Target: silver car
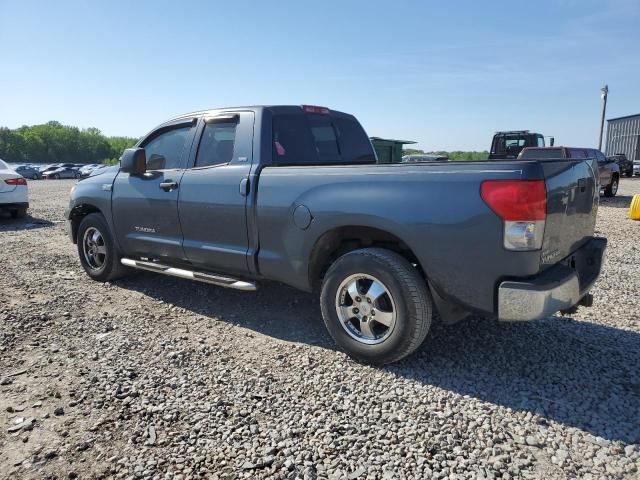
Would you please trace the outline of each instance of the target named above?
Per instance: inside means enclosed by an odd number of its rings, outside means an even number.
[[[42,174],[43,178],[48,179],[56,179],[71,178],[76,179],[80,177],[78,170],[70,167],[60,167],[60,168],[52,170],[47,171]]]

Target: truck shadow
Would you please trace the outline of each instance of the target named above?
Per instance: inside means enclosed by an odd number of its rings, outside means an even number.
[[[600,196],[600,205],[605,207],[624,208],[629,208],[631,204],[633,198],[632,196],[618,195],[614,197],[608,197]]]
[[[550,420],[575,427],[607,440],[634,443],[640,441],[640,369],[640,334],[633,332],[564,317],[554,317],[530,323],[507,324],[488,319],[474,317],[453,326],[434,324],[423,346],[412,356],[396,364],[384,367],[389,373],[505,407],[537,415],[541,422]],[[229,322],[281,340],[314,345],[333,350],[334,346],[323,325],[317,297],[277,284],[264,284],[258,292],[245,293],[194,283],[185,288],[185,281],[163,278],[160,283],[154,274],[142,273],[118,283],[122,287],[135,290],[206,317]]]
[[[24,218],[18,219],[13,219],[8,212],[0,212],[0,232],[11,232],[51,227],[55,225],[53,222],[28,215]]]

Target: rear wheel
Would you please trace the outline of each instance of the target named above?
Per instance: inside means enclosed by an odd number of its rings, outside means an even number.
[[[617,194],[619,183],[619,181],[618,176],[613,176],[612,179],[611,183],[605,188],[604,193],[606,197],[613,197]]]
[[[431,325],[432,311],[432,301],[425,282],[418,272],[405,258],[394,252],[379,248],[368,248],[347,253],[334,262],[324,277],[321,294],[321,305],[324,322],[330,334],[339,346],[356,360],[379,365],[398,361],[415,351],[423,341]]]
[[[128,273],[128,269],[120,263],[120,257],[118,253],[110,231],[105,219],[100,213],[92,213],[83,218],[78,228],[77,235],[77,245],[80,261],[84,269],[89,276],[95,280],[100,281],[110,281],[121,277]]]

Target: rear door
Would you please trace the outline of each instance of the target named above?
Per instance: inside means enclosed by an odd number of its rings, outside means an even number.
[[[204,269],[228,273],[246,274],[248,270],[247,256],[248,240],[246,208],[249,191],[258,185],[250,185],[248,181],[253,158],[254,112],[249,112],[222,113],[205,118],[198,130],[194,151],[182,178],[178,203],[179,216],[184,239],[183,245],[186,257],[194,266]]]
[[[180,182],[189,153],[196,127],[193,120],[187,119],[161,128],[151,133],[139,146],[145,148],[147,172],[143,175],[135,175],[119,172],[113,185],[112,202],[113,219],[118,240],[125,254],[159,259],[166,258],[173,261],[184,260],[184,253],[182,247],[182,234],[178,214],[178,197],[181,186]]]

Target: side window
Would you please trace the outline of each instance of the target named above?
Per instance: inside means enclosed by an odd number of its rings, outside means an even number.
[[[318,162],[318,153],[314,147],[314,139],[311,133],[308,123],[303,115],[283,114],[273,116],[273,153],[274,163],[282,165],[311,164]]]
[[[187,126],[166,131],[152,138],[148,143],[144,144],[147,170],[159,170],[180,168],[183,155],[190,132],[193,127]]]
[[[236,133],[236,122],[232,123],[210,123],[205,126],[199,145],[195,163],[195,167],[205,167],[230,163],[233,158]]]
[[[273,116],[273,156],[275,164],[284,165],[295,165],[355,163],[375,163],[375,154],[368,137],[358,122],[354,118],[320,114],[282,114]]]
[[[545,147],[545,144],[544,137],[539,135],[539,136],[535,137],[537,138],[537,146],[540,147]]]
[[[606,160],[606,158],[602,152],[598,150],[594,150],[595,154],[596,157],[599,162],[605,162]]]

